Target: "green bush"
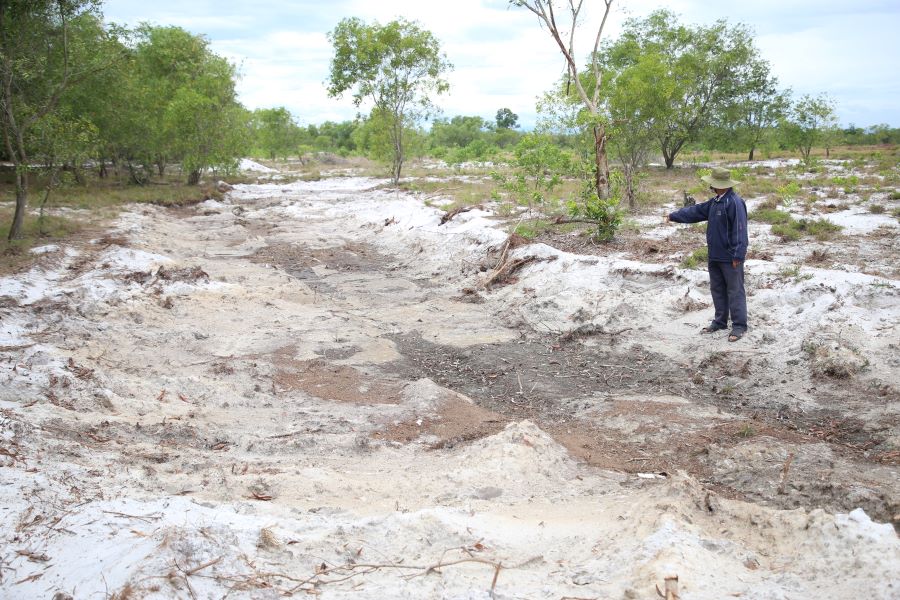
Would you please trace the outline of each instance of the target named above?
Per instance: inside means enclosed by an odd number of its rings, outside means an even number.
[[[888,195],[889,199],[894,200],[900,200],[900,191],[893,191]]]

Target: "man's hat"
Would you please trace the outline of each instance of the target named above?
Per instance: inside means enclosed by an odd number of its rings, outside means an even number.
[[[701,180],[707,183],[716,189],[724,189],[731,188],[740,183],[730,178],[730,170],[716,166],[712,171],[711,175],[701,177]]]

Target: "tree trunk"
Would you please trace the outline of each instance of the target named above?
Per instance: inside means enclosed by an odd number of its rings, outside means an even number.
[[[21,238],[25,212],[27,207],[28,185],[27,174],[22,166],[16,164],[15,184],[16,194],[15,192],[16,201],[14,217],[8,236],[9,241]]]
[[[755,148],[751,147],[750,151],[749,152],[748,161],[753,161],[754,159],[754,152]]]
[[[102,160],[99,167],[98,176],[100,179],[104,179],[108,177],[108,172],[105,160]]]
[[[609,196],[609,170],[606,149],[606,139],[605,127],[601,125],[593,126],[593,130],[595,145],[595,186],[598,198],[604,199]]]
[[[666,169],[673,169],[675,156],[674,154],[670,156],[669,154],[664,151],[663,154],[664,160],[666,167]]]
[[[200,170],[192,170],[189,174],[187,181],[187,185],[197,185],[200,180],[201,174]]]
[[[392,181],[394,185],[398,184],[400,178],[403,160],[402,129],[402,120],[400,120],[400,125],[394,124],[394,155],[392,165]]]

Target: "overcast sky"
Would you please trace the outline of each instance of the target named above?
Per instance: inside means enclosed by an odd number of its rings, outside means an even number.
[[[535,16],[523,9],[509,9],[506,0],[258,0],[251,2],[220,0],[106,0],[102,6],[107,21],[130,26],[144,21],[164,25],[175,25],[208,37],[214,51],[238,64],[241,76],[238,86],[240,100],[251,109],[286,105],[302,124],[352,119],[357,112],[349,95],[334,100],[327,97],[323,83],[327,79],[331,50],[326,35],[343,18],[351,16],[384,23],[401,16],[419,23],[438,38],[454,70],[449,76],[451,92],[437,100],[445,116],[476,115],[492,120],[498,108],[507,107],[520,116],[520,123],[527,128],[535,123],[535,98],[549,89],[563,70],[562,58],[548,34],[539,28]],[[680,15],[682,23],[707,24],[721,18],[750,25],[756,32],[756,44],[783,86],[792,88],[796,94],[827,92],[836,102],[840,122],[862,126],[884,123],[900,127],[900,5],[899,1],[759,0],[734,4],[710,0],[632,0],[615,3],[604,37],[615,37],[628,16],[642,17],[657,8],[667,7]],[[585,56],[599,22],[600,12],[588,12],[576,38],[576,50]],[[586,0],[585,5],[602,6],[601,0]]]

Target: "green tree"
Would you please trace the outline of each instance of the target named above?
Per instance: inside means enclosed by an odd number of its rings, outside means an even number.
[[[128,143],[132,153],[148,167],[148,161],[156,166],[159,175],[163,174],[167,164],[172,161],[181,161],[189,184],[196,184],[206,168],[229,168],[245,149],[246,133],[245,115],[236,101],[234,67],[225,59],[213,53],[204,37],[194,35],[178,27],[160,27],[143,25],[137,31],[138,41],[135,51],[135,76],[131,80],[130,93],[139,116],[133,129],[140,132],[142,139],[131,138]]]
[[[770,73],[770,65],[759,57],[754,57],[747,66],[744,76],[740,77],[740,87],[730,109],[724,111],[726,129],[731,129],[736,143],[748,152],[748,160],[753,161],[755,151],[763,141],[764,136],[784,118],[790,105],[790,90],[779,90],[777,78]]]
[[[252,112],[252,128],[254,135],[254,144],[257,149],[273,160],[278,156],[287,157],[288,153],[296,151],[300,135],[300,131],[291,114],[285,107],[276,107],[278,108],[258,109]]]
[[[652,125],[667,168],[672,168],[677,155],[687,143],[696,140],[705,127],[736,101],[745,84],[741,77],[747,73],[746,67],[756,56],[750,32],[744,24],[731,26],[723,19],[710,26],[687,27],[679,23],[674,13],[666,10],[657,10],[644,19],[628,19],[619,40],[603,49],[601,62],[608,71],[621,72],[636,68],[655,71],[660,77],[655,86],[649,86],[638,110]]]
[[[15,210],[8,236],[9,241],[20,237],[28,202],[29,185],[28,172],[30,157],[26,143],[30,130],[57,108],[60,99],[68,87],[88,73],[104,66],[105,58],[75,47],[86,40],[69,38],[70,23],[80,18],[93,18],[97,13],[97,1],[5,0],[0,3],[0,129],[6,154],[15,167]]]
[[[495,119],[497,129],[514,129],[518,127],[518,115],[514,113],[508,108],[502,108],[497,111]]]
[[[610,130],[610,147],[612,155],[618,160],[622,169],[621,189],[631,211],[636,208],[637,190],[640,169],[644,166],[651,147],[655,140],[652,118],[647,118],[648,110],[646,99],[653,94],[655,89],[665,78],[665,66],[655,54],[648,54],[626,69],[612,73],[607,83],[605,99],[605,107],[608,112],[611,125]]]
[[[598,51],[604,27],[612,5],[612,0],[604,0],[605,10],[596,35],[588,71],[583,78],[578,66],[575,48],[575,32],[583,2],[570,0],[568,4],[568,32],[561,28],[556,16],[553,0],[509,0],[510,5],[525,8],[537,16],[541,26],[546,28],[564,57],[566,65],[566,97],[572,96],[580,102],[585,114],[582,119],[582,123],[591,129],[594,141],[594,156],[595,162],[593,170],[595,190],[598,198],[606,198],[609,193],[609,174],[606,145],[607,137],[605,120],[601,110],[602,70]]]
[[[380,120],[387,120],[390,149],[391,177],[395,184],[399,181],[405,156],[404,132],[433,110],[432,95],[447,92],[448,84],[442,77],[452,67],[440,50],[438,42],[431,33],[404,19],[399,19],[382,26],[376,22],[370,25],[357,18],[346,18],[328,35],[335,51],[331,62],[328,90],[330,96],[337,97],[352,89],[354,105],[359,106],[366,100],[371,101]]]
[[[808,94],[801,97],[792,107],[787,121],[783,126],[788,142],[799,151],[805,162],[809,162],[812,148],[823,142],[829,130],[835,126],[837,121],[833,101],[824,93],[814,97]]]
[[[436,119],[433,123],[431,131],[431,142],[434,147],[462,148],[479,139],[484,139],[488,123],[479,116],[454,116],[449,121],[445,119]]]

